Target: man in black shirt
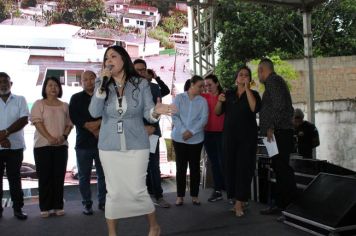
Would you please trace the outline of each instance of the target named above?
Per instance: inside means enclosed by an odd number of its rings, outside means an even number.
[[[272,157],[272,167],[276,177],[276,189],[274,198],[276,201],[277,208],[271,208],[261,211],[261,214],[275,214],[286,208],[289,203],[291,203],[297,192],[294,171],[289,164],[290,154],[293,148],[293,126],[292,122],[294,109],[293,110],[291,96],[287,85],[283,78],[274,72],[274,66],[271,60],[267,59],[262,59],[258,67],[258,74],[260,82],[265,85],[265,90],[262,99],[262,104],[259,116],[260,120],[260,127],[261,135],[266,136],[268,141],[276,140],[279,153]]]
[[[98,199],[99,203],[98,208],[104,212],[105,208],[106,188],[104,175],[101,163],[99,158],[99,154],[97,146],[101,120],[92,118],[88,110],[89,105],[93,94],[96,75],[93,71],[85,71],[82,75],[81,80],[83,91],[75,94],[71,98],[69,108],[70,117],[76,128],[76,134],[77,132],[75,150],[76,150],[80,191],[82,198],[82,203],[84,207],[83,214],[87,215],[91,215],[93,214],[90,184],[93,161],[94,159],[95,164],[97,179]]]
[[[294,113],[294,129],[295,127],[294,133],[297,138],[297,148],[298,154],[302,156],[303,158],[307,158],[312,159],[313,157],[313,148],[314,148],[320,145],[319,136],[318,131],[315,125],[307,121],[303,120],[304,118],[304,114],[301,109],[297,108]]]
[[[147,175],[146,181],[148,192],[153,195],[154,195],[155,199],[154,203],[159,206],[165,208],[169,208],[170,204],[164,200],[163,195],[163,190],[161,184],[160,162],[159,147],[159,142],[158,140],[155,153],[150,153]],[[149,83],[152,95],[153,101],[156,105],[158,99],[160,100],[165,96],[170,93],[168,86],[157,76],[153,70],[148,70],[147,66],[145,61],[141,59],[135,59],[134,64],[135,70],[142,76],[140,77],[147,79]],[[160,127],[158,122],[154,124],[149,124],[144,118],[145,127],[148,135],[156,135],[161,137],[161,132]],[[157,84],[152,83],[152,78],[156,80]]]

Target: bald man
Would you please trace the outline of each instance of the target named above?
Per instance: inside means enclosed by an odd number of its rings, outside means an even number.
[[[94,212],[92,206],[93,202],[91,196],[91,191],[90,184],[93,161],[94,159],[97,177],[98,202],[98,208],[103,211],[105,210],[106,188],[104,174],[100,160],[97,146],[100,127],[101,122],[101,118],[92,118],[89,112],[88,108],[94,91],[96,75],[93,71],[86,71],[82,73],[81,80],[83,91],[75,94],[71,98],[69,108],[70,117],[76,128],[77,133],[75,150],[76,150],[80,192],[82,197],[83,210],[83,214],[88,215],[92,215]]]
[[[290,92],[284,79],[275,73],[273,62],[269,59],[265,58],[260,61],[258,68],[258,75],[260,82],[265,85],[265,90],[262,97],[261,109],[259,114],[261,135],[266,136],[269,142],[276,141],[279,153],[272,157],[272,167],[276,177],[276,189],[274,198],[278,207],[270,208],[261,211],[261,214],[279,214],[292,202],[296,195],[297,191],[294,173],[294,169],[289,165],[290,155],[293,149],[293,135],[294,133],[292,120],[294,111]],[[277,219],[281,220],[284,219],[280,217]]]

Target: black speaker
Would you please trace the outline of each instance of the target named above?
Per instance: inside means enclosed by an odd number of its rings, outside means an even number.
[[[333,231],[342,232],[339,230],[335,230],[342,228],[350,230],[351,229],[356,229],[356,178],[352,177],[337,175],[322,173],[320,173],[308,186],[297,200],[293,203],[289,205],[283,213],[289,221],[295,224],[299,221],[303,224],[309,224],[315,227],[319,227],[331,232]]]

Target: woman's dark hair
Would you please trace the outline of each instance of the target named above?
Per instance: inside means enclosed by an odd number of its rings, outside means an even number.
[[[107,59],[106,56],[108,51],[111,49],[115,51],[121,56],[123,63],[123,67],[125,79],[125,81],[129,82],[134,85],[135,89],[133,90],[132,95],[133,99],[137,102],[137,100],[134,96],[134,92],[139,89],[139,83],[143,80],[139,77],[141,77],[136,71],[132,62],[131,58],[127,52],[123,47],[117,45],[113,45],[113,46],[108,47],[104,54],[103,65],[104,66]],[[108,85],[106,88],[106,96],[105,100],[107,100],[109,92]],[[112,77],[109,83],[114,83],[114,79],[113,81]]]
[[[211,79],[216,85],[218,82],[218,89],[219,93],[222,93],[223,91],[223,89],[216,75],[212,74],[207,75],[204,79],[206,79],[204,80]]]
[[[50,80],[54,81],[58,86],[59,88],[59,92],[57,97],[60,98],[61,98],[63,93],[62,86],[60,82],[59,78],[52,76],[50,77],[46,77],[46,78],[43,84],[42,89],[42,96],[45,100],[47,98],[46,89],[47,85]]]
[[[244,65],[244,66],[239,67],[236,73],[235,78],[236,79],[241,70],[245,69],[246,70],[248,71],[250,83],[252,79],[252,74],[251,70],[248,66]]]
[[[199,81],[204,81],[204,80],[201,76],[195,75],[190,79],[191,84],[194,84]]]
[[[188,91],[192,84],[194,84],[199,81],[203,81],[204,80],[201,76],[195,75],[191,78],[192,79],[187,80],[184,85],[184,92]]]

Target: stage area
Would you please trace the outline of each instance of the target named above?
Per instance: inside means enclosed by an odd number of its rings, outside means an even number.
[[[165,194],[166,200],[172,203],[172,207],[168,209],[157,208],[157,214],[162,230],[162,236],[227,236],[231,235],[250,236],[307,236],[309,234],[281,223],[277,222],[275,217],[271,216],[263,216],[259,214],[259,210],[267,206],[254,202],[250,202],[250,206],[244,217],[240,218],[235,217],[232,211],[228,211],[231,207],[226,200],[214,203],[206,202],[212,189],[205,189],[200,191],[201,206],[193,206],[189,197],[185,197],[185,203],[182,207],[177,207],[173,204],[177,193],[171,192]],[[36,203],[26,205],[24,209],[30,217],[25,221],[20,221],[14,218],[12,214],[12,208],[5,207],[3,216],[0,220],[0,236],[60,236],[103,236],[107,235],[104,213],[97,210],[97,203],[94,208],[95,212],[93,216],[86,216],[81,213],[82,208],[77,188],[77,185],[65,190],[66,201],[65,208],[66,215],[61,217],[52,217],[45,219],[40,218],[38,205]],[[119,236],[143,236],[147,235],[147,225],[146,218],[142,217],[137,217],[119,221]]]

